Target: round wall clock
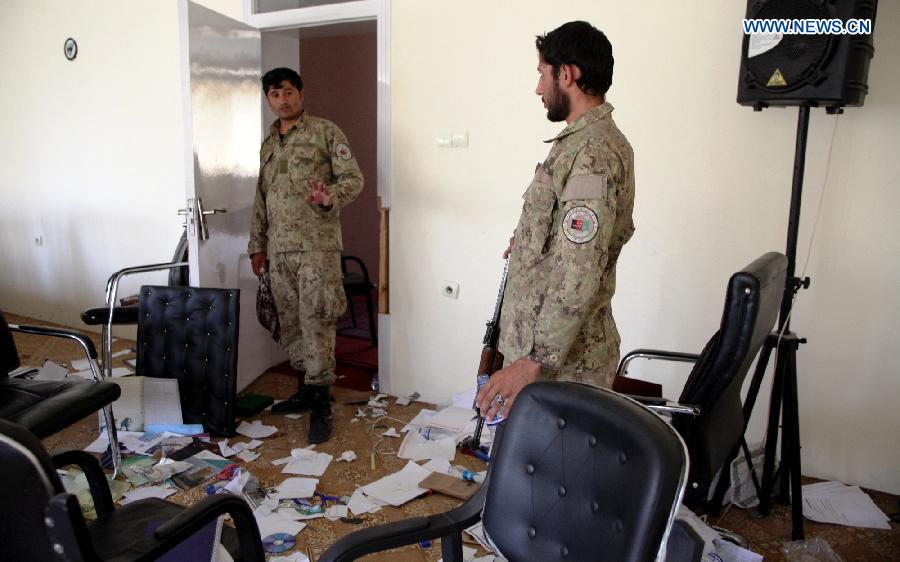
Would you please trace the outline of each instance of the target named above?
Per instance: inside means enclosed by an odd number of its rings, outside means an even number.
[[[64,55],[70,62],[76,58],[78,51],[78,47],[76,41],[72,38],[67,38],[64,44]]]

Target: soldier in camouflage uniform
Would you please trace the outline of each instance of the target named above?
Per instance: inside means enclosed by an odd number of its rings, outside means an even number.
[[[634,197],[633,153],[630,144],[611,118],[612,106],[605,101],[605,93],[611,84],[613,61],[610,43],[601,32],[585,22],[571,22],[537,39],[540,79],[535,93],[541,95],[551,121],[566,121],[568,126],[552,139],[553,145],[546,160],[537,166],[534,179],[525,192],[522,213],[509,249],[509,271],[502,313],[499,348],[508,363],[485,384],[477,398],[479,408],[489,419],[508,411],[521,388],[539,378],[576,381],[609,388],[618,362],[620,340],[610,307],[615,287],[615,266],[622,247],[633,234],[632,212]]]
[[[270,107],[278,116],[261,148],[259,177],[253,209],[248,249],[255,275],[268,266],[281,332],[280,342],[300,376],[298,392],[288,400],[273,407],[273,412],[282,413],[311,410],[308,440],[313,444],[327,440],[334,431],[329,389],[335,378],[335,345],[336,321],[346,308],[340,263],[342,246],[339,210],[354,200],[362,190],[363,178],[343,132],[333,122],[307,115],[302,109],[303,89],[301,77],[291,69],[277,68],[263,76],[262,83]]]

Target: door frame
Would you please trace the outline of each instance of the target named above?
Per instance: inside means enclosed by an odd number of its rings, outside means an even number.
[[[378,185],[377,194],[380,198],[382,207],[387,209],[391,208],[390,170],[390,0],[362,0],[258,14],[251,13],[254,0],[243,0],[244,22],[262,31],[270,31],[311,27],[370,20],[376,20],[376,37],[377,49],[376,60],[377,86],[377,148],[377,175]]]
[[[243,0],[243,21],[261,31],[272,31],[376,20],[376,77],[377,81],[376,122],[376,157],[377,195],[381,209],[380,246],[379,269],[380,273],[378,327],[378,374],[381,391],[390,393],[391,389],[390,364],[391,336],[389,306],[389,210],[391,206],[390,95],[390,0],[361,0],[257,14],[252,12],[255,0]]]

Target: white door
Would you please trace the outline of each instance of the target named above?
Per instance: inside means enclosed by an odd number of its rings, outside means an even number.
[[[268,367],[283,360],[284,355],[256,319],[255,300],[257,281],[251,270],[246,250],[251,212],[259,164],[258,155],[261,138],[260,32],[256,29],[186,0],[180,0],[182,88],[185,130],[185,196],[190,210],[187,221],[191,286],[241,289],[240,341],[237,386],[240,391]]]

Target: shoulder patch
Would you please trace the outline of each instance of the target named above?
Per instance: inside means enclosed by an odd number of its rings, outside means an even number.
[[[345,143],[339,143],[335,148],[335,152],[336,156],[342,160],[349,160],[353,157],[349,146]]]
[[[607,190],[607,180],[605,175],[601,174],[589,174],[585,175],[570,176],[568,179],[560,199],[564,202],[571,200],[596,200],[605,198]]]
[[[598,219],[596,213],[590,208],[583,206],[576,206],[567,211],[562,222],[562,230],[567,239],[576,244],[583,244],[588,242],[595,237],[599,229]]]

